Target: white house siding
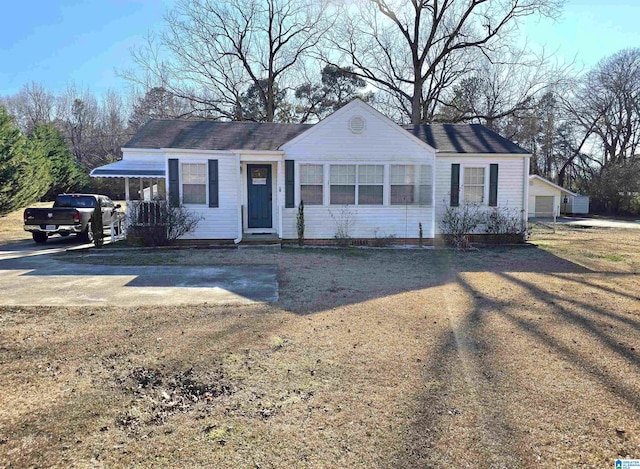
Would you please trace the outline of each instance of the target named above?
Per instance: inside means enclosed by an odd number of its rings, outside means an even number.
[[[240,196],[238,182],[239,161],[236,155],[227,154],[169,152],[166,159],[177,158],[180,164],[185,163],[196,163],[207,164],[208,159],[218,159],[219,208],[212,208],[208,207],[208,181],[207,185],[207,205],[186,205],[187,209],[202,217],[195,231],[182,239],[234,239],[238,237],[238,200]],[[180,174],[180,196],[182,199],[182,178]]]
[[[345,209],[345,206],[305,206],[304,212],[305,218],[305,237],[311,239],[331,239],[335,237],[337,226],[344,218],[343,214],[347,211],[351,214],[350,218],[353,222],[349,235],[354,238],[368,238],[383,237],[392,235],[398,238],[419,238],[419,223],[423,223],[423,238],[434,238],[431,231],[433,208],[427,207],[407,206],[379,207],[349,206]],[[296,222],[297,209],[285,209],[283,221],[283,239],[297,239]]]
[[[533,218],[537,216],[544,216],[549,217],[553,214],[546,214],[536,215],[536,197],[540,196],[545,197],[553,197],[554,214],[558,216],[560,212],[560,207],[562,192],[558,189],[543,182],[538,179],[531,178],[529,181],[529,195],[528,199],[529,213],[529,217]]]
[[[385,164],[384,204],[379,206],[348,206],[354,222],[348,235],[355,238],[371,238],[392,235],[401,238],[418,238],[418,223],[422,223],[424,238],[433,238],[433,207],[417,206],[398,206],[389,204],[389,164],[414,164],[431,165],[434,174],[434,150],[416,139],[409,133],[363,103],[339,111],[281,148],[285,151],[284,160],[295,160],[295,206],[300,202],[299,186],[300,164],[325,164],[324,190],[325,194],[325,206],[305,206],[305,238],[310,239],[333,239],[336,233],[336,220],[341,218],[344,206],[327,204],[329,164]],[[283,213],[281,238],[294,240],[297,236],[296,221],[297,208],[284,208]],[[356,116],[364,119],[366,128],[361,134],[354,134],[350,129],[350,120]],[[284,205],[284,193],[281,198]]]
[[[464,171],[465,167],[485,167],[485,190],[483,207],[484,205],[488,210],[489,170],[491,164],[498,164],[498,207],[506,207],[516,213],[520,213],[523,209],[523,198],[525,171],[525,158],[521,156],[479,155],[438,155],[436,160],[436,193],[435,197],[436,215],[436,224],[435,228],[436,234],[440,234],[439,223],[445,210],[450,204],[451,180],[451,164],[460,164],[460,203],[463,204],[463,197]]]

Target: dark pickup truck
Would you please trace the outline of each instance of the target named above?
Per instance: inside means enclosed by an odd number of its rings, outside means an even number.
[[[107,227],[119,218],[121,213],[118,209],[122,206],[117,205],[106,196],[91,194],[62,194],[57,196],[52,208],[27,208],[24,212],[24,230],[32,233],[33,240],[37,243],[45,243],[48,237],[55,234],[65,236],[74,233],[83,241],[90,242],[94,239],[91,228],[91,217],[98,199],[101,203],[103,227]]]

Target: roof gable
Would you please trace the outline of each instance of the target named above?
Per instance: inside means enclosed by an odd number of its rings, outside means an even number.
[[[579,195],[554,183],[538,175],[530,175],[529,178],[530,181],[538,181],[554,188],[569,195],[574,196]]]
[[[312,138],[323,130],[327,130],[338,121],[343,120],[348,115],[355,117],[362,117],[366,116],[367,119],[373,119],[381,123],[391,131],[397,133],[398,136],[424,148],[431,153],[435,152],[435,148],[427,142],[407,132],[400,126],[368,104],[357,98],[355,98],[347,104],[322,120],[290,141],[282,145],[282,149],[284,150],[309,138]],[[366,136],[366,129],[362,136]]]

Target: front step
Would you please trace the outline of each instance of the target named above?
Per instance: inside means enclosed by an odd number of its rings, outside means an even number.
[[[281,243],[280,237],[276,234],[270,233],[243,233],[243,238],[240,244],[243,245],[276,245]]]

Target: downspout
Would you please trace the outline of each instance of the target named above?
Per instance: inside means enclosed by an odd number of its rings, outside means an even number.
[[[242,212],[242,181],[241,170],[240,153],[236,154],[237,172],[237,177],[236,186],[238,191],[237,196],[237,202],[238,224],[238,237],[234,240],[234,244],[239,244],[242,240],[243,233]]]
[[[436,197],[436,176],[437,168],[438,164],[437,159],[438,150],[436,149],[433,156],[432,173],[432,178],[431,182],[432,186],[432,213],[431,234],[431,238],[435,239],[436,235],[436,220],[437,212],[436,208],[437,204]]]
[[[528,218],[529,180],[529,160],[531,155],[528,155],[523,158],[523,188],[524,186],[523,195],[523,199],[522,203],[523,211],[523,226],[526,233],[528,230]]]

